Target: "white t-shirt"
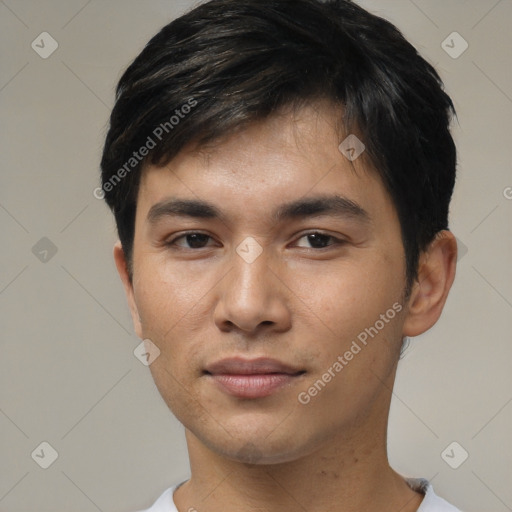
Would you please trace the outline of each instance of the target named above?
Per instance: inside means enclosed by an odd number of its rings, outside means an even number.
[[[441,498],[436,495],[431,484],[426,479],[419,479],[407,478],[406,480],[410,487],[414,490],[424,494],[424,497],[417,512],[461,512],[461,511]],[[140,512],[178,512],[173,500],[174,492],[183,482],[166,490],[157,500],[152,507]]]

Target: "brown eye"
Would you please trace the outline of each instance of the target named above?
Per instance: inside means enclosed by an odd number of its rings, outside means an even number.
[[[205,234],[201,233],[189,233],[176,238],[167,245],[174,245],[182,248],[195,249],[200,249],[206,247],[211,237]],[[180,243],[177,242],[180,241]]]
[[[299,240],[306,239],[308,245],[296,244],[300,247],[303,247],[316,249],[320,249],[341,243],[341,241],[330,235],[319,233],[310,233],[301,237]],[[328,243],[331,241],[334,243]]]

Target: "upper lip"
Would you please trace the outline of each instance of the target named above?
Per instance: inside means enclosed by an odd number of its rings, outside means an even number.
[[[220,360],[209,365],[205,369],[206,372],[212,374],[245,375],[266,374],[277,373],[293,375],[304,372],[301,370],[274,359],[268,358],[247,359],[236,357],[234,358],[228,358]]]

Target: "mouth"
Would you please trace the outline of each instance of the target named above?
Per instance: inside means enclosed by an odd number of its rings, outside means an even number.
[[[208,366],[203,374],[222,391],[228,394],[239,398],[254,399],[269,396],[290,385],[306,373],[305,370],[295,368],[273,359],[263,358],[248,360],[241,358],[230,358],[221,360]]]

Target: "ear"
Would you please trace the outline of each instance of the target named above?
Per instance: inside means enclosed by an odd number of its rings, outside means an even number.
[[[143,339],[141,321],[137,306],[135,301],[134,294],[133,284],[128,271],[128,267],[124,251],[119,240],[115,245],[113,251],[115,263],[120,277],[123,284],[128,304],[130,309],[135,332],[140,339]]]
[[[455,277],[457,253],[457,244],[455,236],[449,231],[443,230],[438,233],[427,249],[421,254],[418,269],[418,276],[412,288],[408,304],[408,309],[403,329],[403,336],[416,336],[428,330],[436,323],[440,316]]]

